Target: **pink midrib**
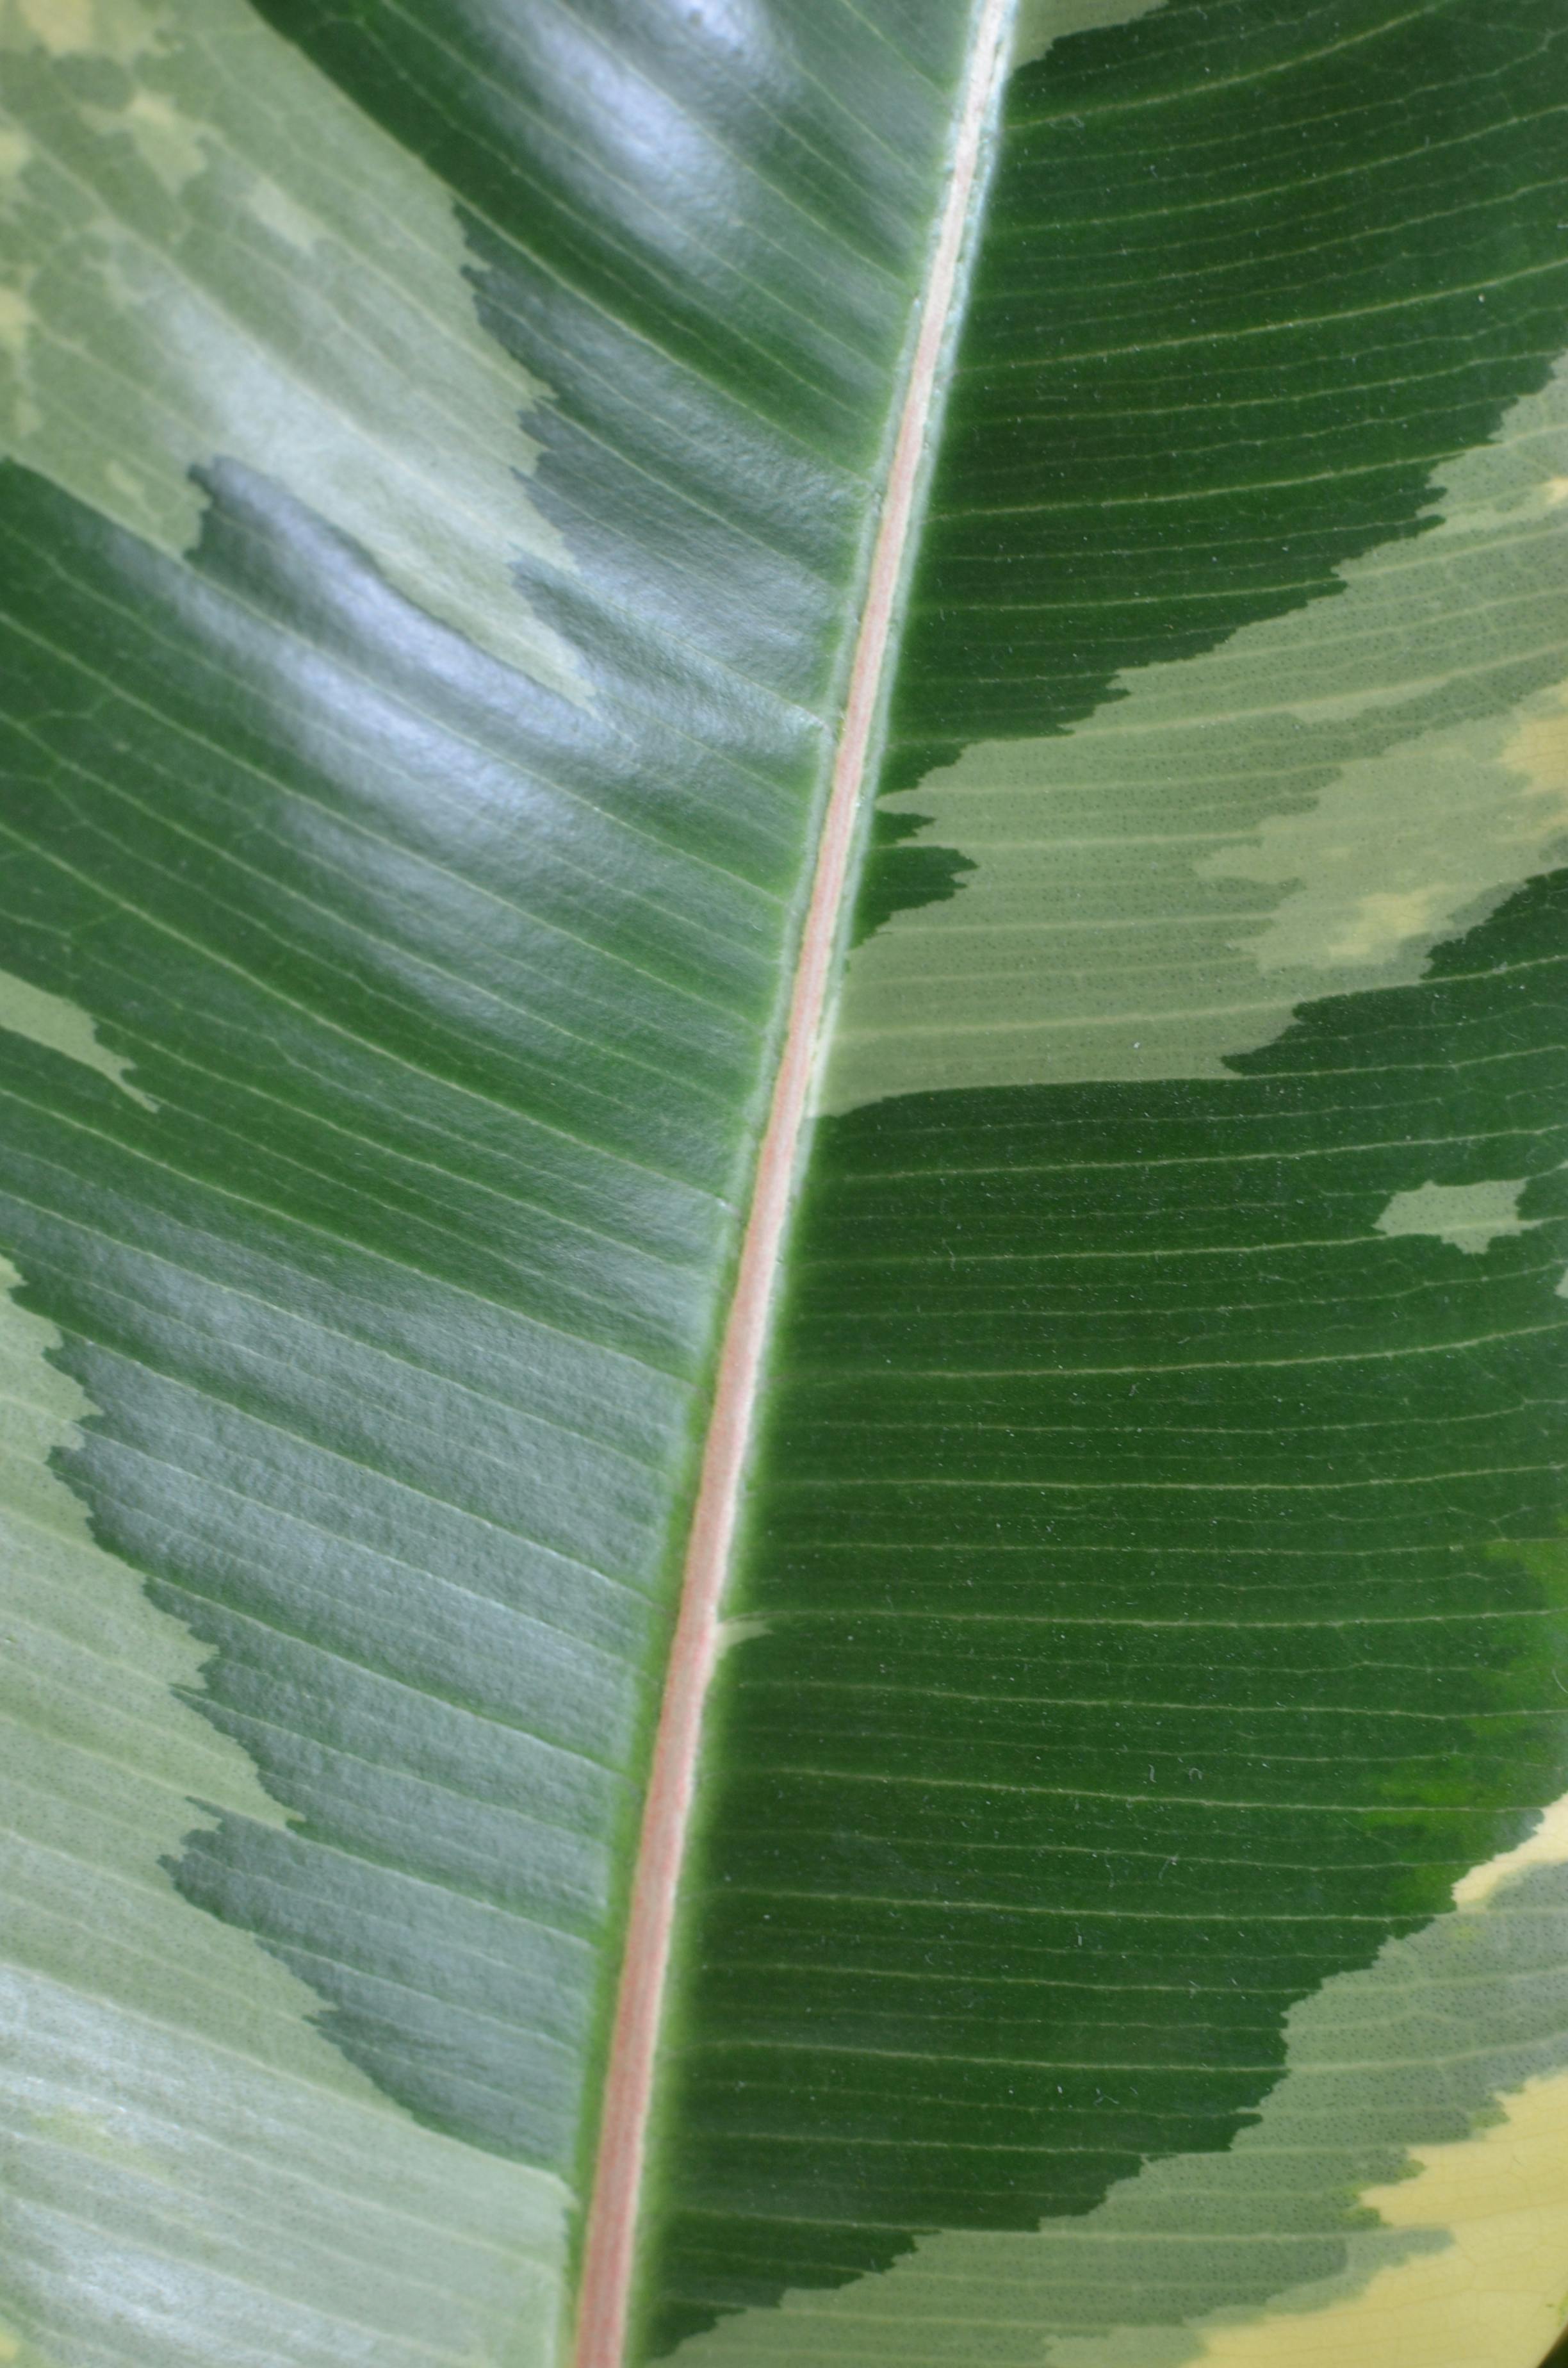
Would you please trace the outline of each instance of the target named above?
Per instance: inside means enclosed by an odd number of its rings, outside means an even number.
[[[676,1901],[694,1793],[703,1711],[718,1652],[720,1617],[785,1234],[870,746],[888,665],[892,621],[937,398],[937,374],[958,291],[958,274],[986,130],[1002,69],[1014,0],[981,0],[949,180],[921,302],[921,317],[872,555],[785,1036],[723,1341],[684,1570],[681,1599],[651,1765],[604,2097],[599,2151],[586,2229],[578,2305],[575,2368],[621,2368],[634,2269],[639,2203]]]

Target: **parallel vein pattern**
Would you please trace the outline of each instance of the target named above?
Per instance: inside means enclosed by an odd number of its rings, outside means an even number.
[[[1338,2062],[1346,1986],[1455,1955],[1453,1886],[1517,1843],[1568,1782],[1563,1650],[1564,677],[1562,143],[1568,45],[1557,6],[1180,5],[1064,36],[1017,74],[897,687],[881,815],[804,1201],[718,1708],[668,2089],[662,2222],[645,2297],[651,2348],[699,2361],[998,2360],[1085,2368],[1420,2358],[1427,2368],[1537,2368],[1567,2275],[1568,2063],[1560,1979],[1523,1907],[1488,1934],[1464,2045],[1444,2039],[1363,2126],[1338,2097],[1301,2137],[1301,2033]],[[1356,2250],[1355,2230],[1430,2224],[1415,2249],[1490,2259],[1487,2219],[1518,2204],[1540,2234],[1496,2278],[1494,2327],[1415,2282],[1352,2315],[1400,2247]],[[1438,2173],[1414,2218],[1365,2198],[1507,2112],[1525,2171],[1507,2188],[1506,2146],[1475,2158],[1476,2228]],[[1190,2246],[1191,2287],[1145,2249],[1152,2229]],[[1510,2020],[1536,1973],[1528,2050],[1506,2055]]]
[[[886,2264],[923,2228],[1018,2228],[1088,2209],[1144,2159],[1227,2146],[1282,2070],[1286,2009],[1443,1908],[1457,1877],[1512,1842],[1563,1788],[1562,1474],[1563,1307],[1562,876],[1444,952],[1428,985],[1326,1003],[1226,1082],[903,1098],[828,1125],[807,1208],[752,1565],[737,1611],[764,1630],[727,1664],[722,1758],[679,2063],[681,2209],[670,2233],[670,2324]],[[1377,1227],[1391,1198],[1433,1173],[1523,1178],[1523,1228],[1478,1255]]]
[[[568,2339],[638,1811],[713,1367],[974,12],[946,0],[0,0],[0,2351],[25,2368],[553,2368]],[[1568,2283],[1568,1553],[1562,1486],[1568,1189],[1568,31],[1560,0],[1028,0],[891,705],[881,803],[802,1191],[710,1728],[645,2195],[636,2356],[1126,2368],[1537,2368]]]
[[[0,1218],[23,1365],[6,1484],[18,1665],[7,1699],[7,2006],[24,2037],[8,2103],[3,2314],[29,2364],[549,2361],[556,2355],[680,1529],[893,399],[938,188],[963,27],[946,8],[357,7],[6,0],[4,400],[13,459],[0,482],[6,790],[0,804]]]

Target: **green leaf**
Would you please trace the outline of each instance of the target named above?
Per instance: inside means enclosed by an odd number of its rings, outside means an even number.
[[[1562,1047],[1568,881],[1568,17],[1549,0],[0,0],[0,631],[6,643],[0,858],[0,1524],[4,1529],[1,2356],[28,2368],[565,2368],[677,2357],[691,2368],[1537,2367],[1568,2289],[1568,1548],[1562,1463],[1568,1132]]]

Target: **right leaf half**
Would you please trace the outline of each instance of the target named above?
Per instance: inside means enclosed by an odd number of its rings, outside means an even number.
[[[1561,1459],[1568,1139],[1562,1029],[1568,914],[1568,383],[1563,170],[1568,27],[1560,0],[1198,4],[1091,11],[1064,0],[1027,25],[907,620],[872,853],[791,1258],[744,1560],[727,1609],[745,1625],[720,1673],[665,2079],[657,2230],[643,2295],[650,2346],[707,2368],[777,2361],[1172,2368],[1189,2361],[1531,2368],[1553,2340],[1568,2271],[1568,1563]]]

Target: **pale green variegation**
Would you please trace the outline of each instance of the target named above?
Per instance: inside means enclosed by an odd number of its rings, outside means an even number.
[[[205,503],[192,472],[222,453],[276,474],[321,516],[367,548],[390,582],[482,648],[579,697],[582,671],[561,636],[522,609],[511,573],[524,552],[569,564],[565,544],[524,490],[539,450],[518,428],[547,393],[482,333],[466,275],[464,240],[450,195],[426,168],[373,125],[242,0],[2,0],[0,118],[0,446],[103,514],[173,553],[196,542]]]
[[[80,1502],[49,1467],[93,1411],[81,1391],[49,1361],[59,1335],[17,1304],[14,1269],[0,1298],[0,1559],[6,1577],[0,1727],[6,1960],[1,1975],[5,2303],[17,2317],[4,2357],[28,2368],[95,2359],[110,2330],[130,2355],[222,2362],[264,2359],[321,2368],[369,2358],[406,2368],[443,2356],[528,2368],[551,2361],[562,2308],[568,2195],[559,2179],[442,2139],[392,2105],[315,2028],[315,1996],[247,1935],[191,1909],[168,1875],[198,1812],[282,1824],[248,1756],[187,1704],[206,1657],[182,1622],[152,1606],[139,1575],[94,1543]],[[21,2330],[42,2321],[51,2335],[37,2346]]]
[[[1164,0],[1018,0],[1013,53],[1015,64],[1023,65],[1043,57],[1053,43],[1075,33],[1129,22],[1164,4]]]
[[[1483,1253],[1493,1241],[1525,1231],[1531,1221],[1520,1216],[1518,1204],[1528,1178],[1505,1178],[1464,1185],[1440,1185],[1433,1182],[1393,1195],[1376,1223],[1376,1231],[1386,1235],[1427,1235],[1469,1255]]]
[[[798,2293],[693,2339],[675,2355],[692,2368],[761,2368],[764,2362],[920,2362],[1006,2368],[1181,2368],[1210,2359],[1238,2368],[1422,2357],[1435,2368],[1463,2368],[1492,2340],[1501,2359],[1535,2360],[1551,2344],[1568,2309],[1558,2186],[1568,2155],[1568,1836],[1560,1806],[1544,1848],[1478,1870],[1457,1887],[1471,1903],[1385,1949],[1368,1971],[1337,1977],[1290,2014],[1287,2071],[1228,2151],[1156,2160],[1084,2218],[1048,2221],[1036,2235],[958,2233],[925,2237],[893,2268],[830,2294]],[[1421,2185],[1435,2148],[1460,2157],[1463,2171]],[[1469,2185],[1474,2226],[1450,2218]],[[1483,2288],[1478,2305],[1464,2261],[1470,2248]]]
[[[96,1027],[88,1015],[64,996],[51,994],[8,973],[0,973],[0,1028],[57,1052],[101,1073],[146,1107],[153,1107],[127,1075],[131,1064],[122,1056],[112,1054],[98,1041]]]
[[[921,822],[915,843],[958,849],[970,865],[951,900],[897,913],[850,958],[825,1093],[826,1107],[843,1110],[882,1096],[945,1087],[1223,1075],[1224,1060],[1272,1041],[1301,1000],[1416,979],[1433,944],[1561,860],[1568,836],[1568,379],[1516,405],[1495,439],[1441,469],[1423,531],[1342,566],[1338,594],[1238,632],[1207,655],[1128,673],[1095,717],[1061,736],[982,743],[885,804]]]

